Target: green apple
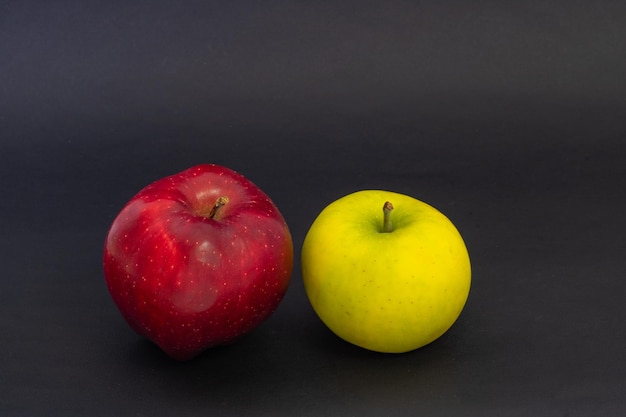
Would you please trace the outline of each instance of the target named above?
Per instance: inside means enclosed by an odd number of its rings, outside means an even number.
[[[314,221],[304,240],[301,259],[303,281],[308,298],[315,312],[331,331],[348,342],[373,351],[393,353],[408,352],[430,343],[445,333],[459,317],[469,295],[471,280],[471,267],[467,248],[459,232],[450,220],[435,208],[410,196],[383,190],[363,190],[345,196],[328,205]]]

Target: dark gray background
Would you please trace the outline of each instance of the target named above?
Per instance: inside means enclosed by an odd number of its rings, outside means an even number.
[[[0,411],[3,416],[196,416],[219,415],[298,416],[613,416],[626,414],[625,248],[626,2],[540,1],[233,2],[157,1],[2,1],[0,12]],[[237,345],[215,349],[188,363],[176,363],[132,333],[109,298],[101,270],[102,244],[110,223],[126,201],[149,182],[205,161],[222,164],[242,172],[271,196],[291,226],[297,258],[289,292],[274,316]],[[299,254],[304,234],[319,211],[334,199],[361,188],[384,188],[412,195],[441,209],[463,233],[473,261],[473,286],[466,309],[450,331],[431,345],[405,355],[377,355],[344,343],[329,332],[312,312],[301,285]]]

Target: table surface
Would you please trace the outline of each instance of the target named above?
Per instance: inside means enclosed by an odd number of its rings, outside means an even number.
[[[626,2],[500,2],[352,2],[305,4],[301,2],[157,2],[5,2],[0,8],[0,234],[1,287],[0,292],[0,413],[4,416],[341,416],[616,416],[626,414],[625,237],[626,77]],[[176,363],[130,330],[112,302],[104,282],[101,263],[104,236],[118,211],[139,189],[156,179],[204,162],[220,163],[244,174],[269,194],[286,218],[293,235],[296,260],[289,290],[276,312],[257,329],[233,346],[212,349],[190,362]],[[349,192],[378,187],[411,195],[437,207],[455,223],[467,243],[473,267],[472,291],[461,317],[443,337],[425,347],[403,355],[377,354],[349,345],[332,334],[313,313],[303,289],[299,254],[306,230],[324,206]]]

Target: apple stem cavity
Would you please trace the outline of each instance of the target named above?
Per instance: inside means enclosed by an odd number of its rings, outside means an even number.
[[[208,218],[213,219],[214,219],[216,215],[217,215],[221,208],[229,202],[229,198],[225,196],[220,196],[215,203],[208,216]]]
[[[393,206],[391,202],[387,201],[386,201],[383,206],[383,215],[384,213],[382,232],[385,233],[389,233],[393,231],[393,226],[391,220],[391,213],[394,207]]]

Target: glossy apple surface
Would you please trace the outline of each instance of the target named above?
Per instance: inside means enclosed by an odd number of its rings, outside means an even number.
[[[446,332],[458,318],[469,295],[471,276],[470,259],[463,239],[449,219],[433,207],[409,196],[382,190],[365,190],[348,195],[328,205],[316,218],[306,236],[302,250],[302,272],[306,292],[312,306],[320,318],[336,335],[353,344],[374,351],[396,353],[411,351],[432,342]]]
[[[280,212],[267,195],[242,175],[222,166],[207,164],[194,167],[148,185],[129,201],[114,220],[106,237],[103,260],[104,273],[109,292],[124,318],[136,332],[157,344],[166,353],[177,361],[190,359],[212,346],[229,344],[254,329],[276,309],[287,290],[293,267],[293,245],[288,227]]]

